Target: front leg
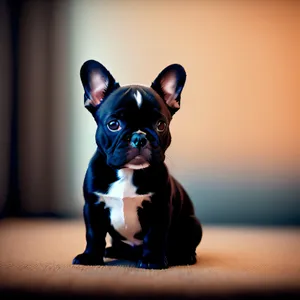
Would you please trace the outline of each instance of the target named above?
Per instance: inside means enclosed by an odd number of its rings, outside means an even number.
[[[151,208],[149,211],[148,219],[149,223],[149,228],[143,240],[143,252],[142,259],[138,263],[138,268],[155,269],[164,269],[168,267],[167,256],[166,257],[167,249],[167,245],[168,233],[170,225],[171,215],[170,203],[168,198],[163,197],[160,199],[156,196],[151,199],[152,203]]]
[[[86,229],[86,246],[85,251],[81,254],[77,255],[73,260],[73,264],[90,265],[103,265],[104,263],[103,259],[105,250],[106,242],[106,234],[107,234],[110,222],[109,215],[109,210],[104,208],[104,203],[94,203],[90,204],[85,202],[84,209],[84,218]]]

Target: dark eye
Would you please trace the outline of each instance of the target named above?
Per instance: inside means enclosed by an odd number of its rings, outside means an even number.
[[[121,127],[119,121],[115,120],[110,121],[107,125],[107,126],[110,131],[115,132],[121,130]]]
[[[158,121],[157,126],[157,130],[158,132],[162,132],[166,129],[167,125],[164,121]]]

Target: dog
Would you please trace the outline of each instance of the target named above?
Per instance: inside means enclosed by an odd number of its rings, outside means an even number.
[[[196,264],[196,249],[202,238],[202,226],[195,214],[193,203],[180,183],[170,175],[165,162],[165,153],[171,142],[170,123],[174,115],[180,108],[181,93],[186,81],[186,71],[180,64],[173,64],[163,69],[149,87],[140,85],[121,86],[100,62],[88,59],[81,67],[80,76],[84,91],[84,106],[92,115],[97,124],[95,137],[97,149],[90,161],[84,178],[83,193],[85,201],[83,211],[86,230],[86,247],[83,253],[76,256],[73,260],[73,264],[90,265],[104,265],[104,257],[133,261],[138,268],[153,269],[164,269],[170,266]],[[106,248],[106,240],[107,232],[111,238],[111,246]]]

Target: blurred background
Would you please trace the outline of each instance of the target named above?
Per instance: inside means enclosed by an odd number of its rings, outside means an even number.
[[[106,66],[120,84],[139,83],[149,85],[163,68],[172,63],[181,63],[187,71],[187,82],[182,94],[182,109],[175,115],[171,128],[173,142],[167,153],[166,163],[173,175],[183,183],[194,202],[197,214],[203,224],[264,225],[300,225],[300,58],[300,1],[233,1],[155,0],[149,1],[127,0],[110,0],[10,1],[0,0],[0,210],[2,218],[10,216],[81,218],[83,205],[82,184],[87,165],[96,148],[94,137],[96,125],[90,114],[83,106],[83,92],[79,75],[80,66],[88,59],[96,59]]]

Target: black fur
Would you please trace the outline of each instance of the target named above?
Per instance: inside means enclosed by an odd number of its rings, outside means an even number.
[[[185,80],[185,71],[180,65],[172,65],[162,71],[150,87],[132,86],[120,87],[106,69],[100,64],[94,61],[87,61],[81,69],[81,76],[85,92],[85,101],[93,96],[90,89],[91,72],[100,72],[101,78],[109,81],[108,87],[100,94],[104,97],[96,107],[87,105],[87,109],[91,112],[98,125],[96,135],[97,149],[89,164],[85,177],[83,189],[85,201],[84,208],[84,217],[86,228],[86,250],[74,258],[73,264],[96,265],[103,265],[103,257],[109,257],[137,261],[137,267],[159,269],[174,265],[193,264],[197,261],[195,251],[202,238],[202,228],[194,213],[194,207],[189,197],[181,185],[170,175],[164,162],[165,153],[171,142],[169,127],[173,114],[179,109],[167,106],[164,97],[163,86],[160,85],[161,78],[167,72],[175,72],[176,84],[175,90],[178,103]],[[110,211],[103,202],[99,202],[99,198],[96,193],[106,194],[111,184],[118,180],[118,170],[124,168],[126,164],[138,154],[144,156],[150,165],[146,168],[133,171],[132,184],[137,188],[136,193],[141,195],[152,193],[151,201],[144,201],[137,211],[142,230],[135,234],[135,238],[143,241],[143,245],[131,246],[123,242],[124,238],[110,223]],[[132,146],[133,133],[139,130],[143,131],[147,140],[147,145],[138,147]],[[116,132],[111,132],[107,126],[110,120],[118,120],[122,128]],[[139,108],[133,95],[138,91],[142,95],[143,103]],[[167,128],[162,132],[158,132],[156,127],[159,120],[165,121]],[[112,247],[106,248],[105,237],[108,232],[112,238]],[[150,150],[152,155],[146,155]]]

